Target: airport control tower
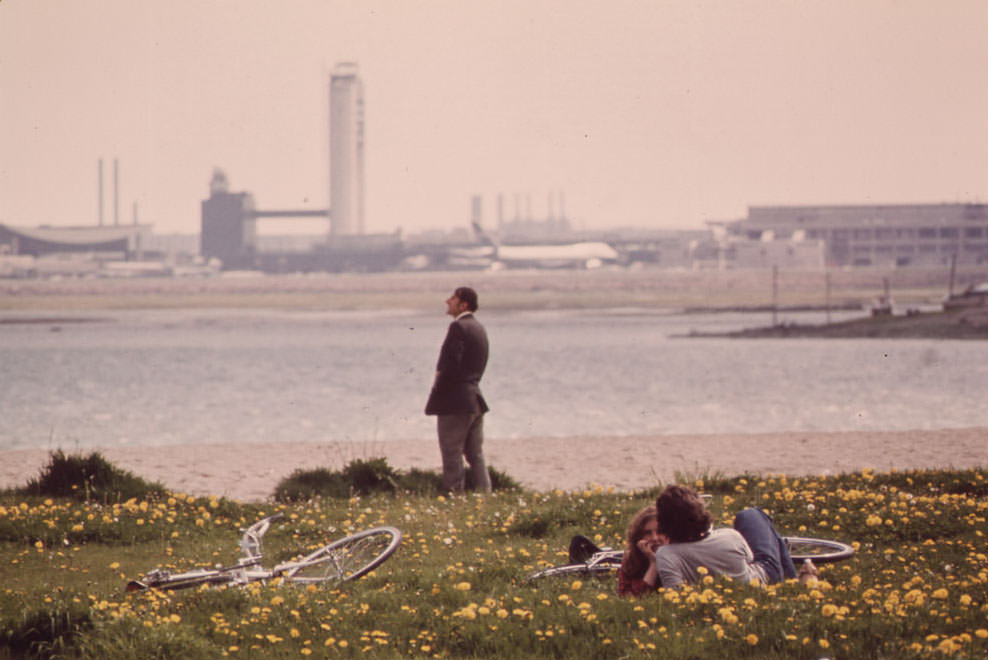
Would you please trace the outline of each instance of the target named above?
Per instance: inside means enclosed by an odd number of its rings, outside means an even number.
[[[364,233],[364,107],[362,83],[355,63],[345,62],[337,65],[332,73],[330,89],[330,160],[329,164],[330,188],[330,237]]]

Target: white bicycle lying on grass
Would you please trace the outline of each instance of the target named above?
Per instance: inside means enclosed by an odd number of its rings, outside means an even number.
[[[284,518],[282,513],[258,521],[245,530],[239,544],[244,556],[235,565],[197,569],[177,574],[161,568],[150,571],[139,580],[130,581],[125,590],[129,592],[150,589],[173,590],[208,585],[242,585],[252,582],[281,578],[287,583],[301,584],[334,583],[354,580],[368,574],[386,560],[399,546],[402,536],[399,529],[387,526],[368,529],[337,540],[299,559],[281,563],[270,569],[262,568],[262,538],[272,522]]]

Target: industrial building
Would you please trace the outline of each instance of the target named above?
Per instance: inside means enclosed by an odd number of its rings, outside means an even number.
[[[217,258],[229,267],[242,267],[251,266],[256,252],[257,237],[256,232],[255,201],[249,192],[230,192],[227,175],[221,170],[215,169],[210,184],[210,197],[201,203],[201,216],[200,254],[207,258]]]
[[[988,263],[988,205],[976,203],[956,203],[952,204],[795,206],[750,206],[747,218],[723,224],[729,235],[751,239],[798,239],[823,241],[826,264],[833,266],[933,267],[950,264],[955,258],[958,265],[975,265]]]
[[[330,232],[332,236],[364,234],[364,106],[362,82],[357,73],[357,66],[353,63],[341,63],[334,69],[330,83],[330,161],[329,165],[331,214]]]
[[[256,269],[272,272],[366,270],[382,270],[396,267],[403,257],[400,234],[364,235],[364,112],[363,87],[355,63],[339,63],[331,75],[329,107],[330,140],[329,149],[329,189],[331,208],[320,210],[259,210],[252,193],[231,191],[226,175],[221,170],[215,170],[210,186],[210,197],[201,204],[201,255],[207,259],[219,259],[226,269]],[[309,250],[269,250],[258,237],[257,220],[306,217],[329,219],[329,234]]]

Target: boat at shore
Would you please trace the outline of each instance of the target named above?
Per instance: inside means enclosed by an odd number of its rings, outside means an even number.
[[[988,282],[983,282],[978,284],[972,285],[959,294],[949,295],[943,303],[944,311],[951,311],[988,306]]]

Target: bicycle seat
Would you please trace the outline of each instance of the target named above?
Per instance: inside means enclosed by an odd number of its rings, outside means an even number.
[[[569,547],[569,559],[570,563],[585,563],[595,554],[601,552],[601,549],[588,538],[581,535],[575,535],[571,540]]]

